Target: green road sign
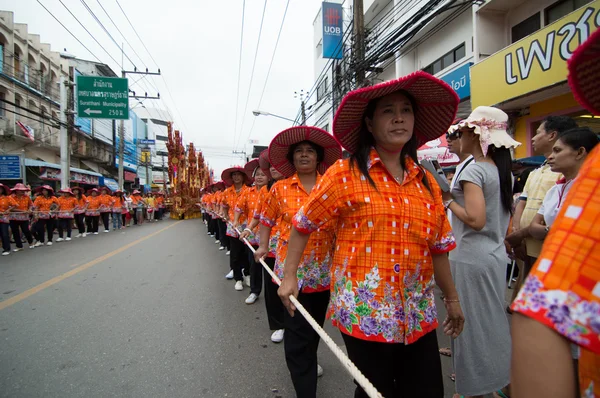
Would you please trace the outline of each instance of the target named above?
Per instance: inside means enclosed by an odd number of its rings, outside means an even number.
[[[84,118],[109,119],[129,119],[128,84],[128,79],[123,78],[86,76],[77,76],[76,86],[77,104],[77,116]]]

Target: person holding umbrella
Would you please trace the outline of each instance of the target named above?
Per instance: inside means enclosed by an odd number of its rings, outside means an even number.
[[[17,207],[17,204],[13,197],[9,196],[10,191],[9,187],[5,185],[0,183],[0,236],[2,241],[3,251],[2,255],[5,256],[10,254],[11,249],[9,232],[10,220],[9,215],[12,210]]]
[[[56,242],[60,242],[64,240],[71,241],[72,224],[74,217],[74,211],[78,204],[78,202],[74,194],[70,188],[65,188],[58,191],[61,196],[57,200],[59,205],[58,220],[58,229],[59,237]],[[65,229],[67,233],[66,238],[63,238]]]
[[[29,195],[24,193],[31,191],[24,184],[18,183],[11,189],[12,197],[16,201],[16,206],[12,211],[9,217],[10,219],[10,224],[14,240],[16,245],[15,252],[21,251],[23,249],[23,245],[20,232],[22,232],[28,242],[30,250],[34,248],[33,237],[29,227],[30,221],[30,216],[34,205]]]
[[[53,234],[55,226],[55,221],[53,212],[58,209],[59,205],[54,193],[54,189],[48,185],[43,185],[35,190],[38,194],[34,202],[34,206],[37,213],[35,227],[38,243],[37,241],[36,246],[42,246],[45,240],[44,236],[47,232],[48,242],[46,243],[47,247],[52,245]]]
[[[85,238],[87,236],[84,222],[85,217],[85,213],[87,209],[88,203],[87,197],[83,194],[84,190],[82,187],[74,187],[70,189],[74,194],[77,204],[74,210],[74,217],[76,225],[78,229],[78,235],[76,235],[76,238],[83,237]]]

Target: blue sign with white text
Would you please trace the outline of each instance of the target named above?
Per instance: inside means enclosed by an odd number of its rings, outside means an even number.
[[[153,139],[139,139],[138,142],[141,145],[155,145],[155,140]]]
[[[464,65],[440,78],[442,80],[452,87],[457,94],[461,100],[470,97],[470,68],[472,65],[472,63],[468,63]]]
[[[322,45],[323,53],[323,58],[338,59],[342,59],[343,49],[342,39],[343,37],[343,12],[341,4],[323,2],[322,5],[323,27],[323,41]]]
[[[21,163],[20,156],[16,155],[2,155],[0,158],[0,180],[4,180],[13,179],[18,180],[22,178],[21,173]]]

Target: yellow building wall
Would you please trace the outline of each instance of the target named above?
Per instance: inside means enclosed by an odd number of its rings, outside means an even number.
[[[515,158],[520,158],[527,157],[528,149],[531,145],[531,141],[527,136],[527,127],[533,120],[537,120],[548,115],[564,110],[580,106],[570,92],[547,100],[532,104],[529,107],[530,114],[526,116],[518,118],[515,127],[515,139],[523,144],[515,150]]]

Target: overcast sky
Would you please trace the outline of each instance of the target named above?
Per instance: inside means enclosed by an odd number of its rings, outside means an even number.
[[[235,127],[239,53],[243,0],[118,0],[160,68],[164,78],[156,77],[147,79],[160,90],[162,101],[148,101],[147,106],[168,107],[175,118],[175,127],[183,131],[184,139],[201,148],[218,177],[224,168],[245,162],[238,156],[231,153],[234,148],[250,152],[252,148],[249,139],[259,140],[259,145],[267,145],[275,134],[289,126],[290,122],[267,116],[254,117],[251,111],[257,109],[286,5],[287,0],[267,0],[265,17],[252,86],[249,94],[251,73],[265,0],[246,0],[237,129]],[[292,119],[296,117],[300,102],[294,98],[294,91],[308,90],[312,87],[314,76],[313,22],[321,5],[321,0],[290,0],[285,22],[260,109]],[[67,51],[79,58],[94,60],[93,56],[84,48],[35,0],[0,0],[0,9],[13,11],[15,22],[28,24],[29,33],[40,34],[42,42],[50,43],[53,51]],[[125,53],[140,67],[156,70],[156,66],[132,30],[115,0],[85,0],[87,4],[118,43],[125,42]],[[121,65],[115,63],[69,13],[59,0],[39,0],[99,58],[120,75]],[[120,63],[122,53],[79,0],[61,0],[88,29],[109,53]],[[109,14],[134,49],[130,48],[99,5],[99,1]],[[145,91],[152,86],[148,84],[131,87],[137,91]],[[131,63],[125,58],[124,69],[132,69]],[[174,99],[171,99],[165,87],[165,80]],[[130,85],[137,77],[131,75]],[[249,101],[244,114],[247,97]]]

